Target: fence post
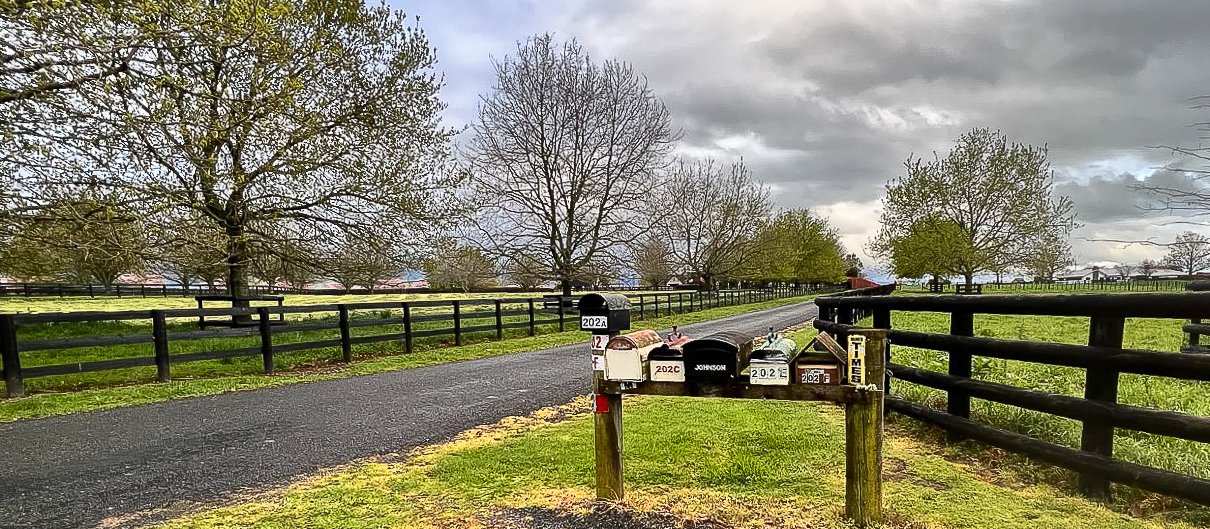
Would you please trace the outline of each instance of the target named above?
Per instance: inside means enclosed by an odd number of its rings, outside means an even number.
[[[263,362],[264,371],[266,375],[274,375],[272,336],[269,311],[268,307],[257,307],[258,320],[258,324],[260,335],[260,345]]]
[[[413,337],[410,304],[407,302],[402,302],[401,305],[403,313],[403,320],[405,340],[405,354],[411,354],[413,351]]]
[[[878,308],[873,311],[873,328],[890,330],[892,327],[891,309]],[[889,396],[891,387],[891,378],[892,374],[889,370],[885,370],[884,385],[884,395]],[[892,345],[890,340],[885,340],[884,345],[885,357],[884,366],[891,363],[891,349]]]
[[[168,339],[168,335],[166,325],[166,318],[163,310],[151,310],[153,326],[154,355],[157,373],[157,381],[162,382],[168,382],[170,379],[170,367]]]
[[[606,394],[601,392],[604,381],[603,372],[593,371],[593,402],[595,473],[596,495],[598,500],[615,501],[623,501],[624,495],[622,448],[622,394]],[[609,332],[610,337],[617,336],[619,332]]]
[[[24,396],[24,387],[16,336],[16,323],[13,315],[0,315],[0,361],[3,367],[7,397],[12,398]]]
[[[141,297],[146,298],[146,285],[144,284],[140,284],[140,293]]]
[[[565,332],[565,317],[564,302],[564,298],[561,294],[557,299],[558,301],[558,307],[557,311],[558,315],[558,320],[559,332]]]
[[[1119,371],[1101,367],[1091,367],[1086,370],[1085,399],[1110,404],[1116,403],[1118,391]],[[1112,423],[1103,421],[1087,420],[1082,423],[1081,450],[1106,457],[1112,457],[1114,428]],[[1095,316],[1090,319],[1089,345],[1096,347],[1122,348],[1125,317],[1101,317]],[[1082,494],[1092,498],[1106,500],[1110,498],[1110,482],[1088,474],[1079,474],[1078,485]]]
[[[948,374],[955,377],[970,378],[972,371],[972,357],[970,353],[949,351]],[[950,389],[947,394],[947,410],[949,414],[969,419],[970,397],[967,392],[955,389]],[[973,336],[973,312],[960,311],[951,313],[951,327],[950,334],[957,336]],[[962,440],[963,436],[950,432],[946,436],[952,441]]]
[[[454,329],[455,345],[459,346],[463,345],[461,314],[460,300],[453,300],[453,319]]]
[[[645,295],[639,295],[639,319],[644,319]]]
[[[503,340],[503,328],[502,305],[502,301],[498,299],[494,301],[496,336],[497,340]]]
[[[162,283],[162,293],[164,298],[168,298],[168,288],[165,282],[163,285]]]
[[[881,486],[884,415],[884,387],[865,392],[866,400],[845,404],[846,456],[846,488],[845,515],[859,527],[867,527],[882,524],[882,490]],[[884,362],[887,331],[880,329],[859,329],[852,332],[866,337],[865,365],[866,383],[877,383],[884,379],[885,366]]]
[[[338,304],[338,308],[339,328],[341,344],[342,358],[343,362],[351,362],[352,358],[351,349],[351,333],[348,307],[344,304]]]
[[[678,314],[684,312],[684,306],[683,293],[678,292]]]
[[[536,329],[534,300],[531,297],[528,301],[528,310],[529,336],[532,337],[536,335]]]
[[[94,286],[90,283],[88,286],[88,293],[90,298],[95,298],[93,287]]]

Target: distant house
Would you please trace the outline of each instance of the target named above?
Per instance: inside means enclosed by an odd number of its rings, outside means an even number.
[[[1086,267],[1078,269],[1064,272],[1055,275],[1054,280],[1060,282],[1084,282],[1101,281],[1120,278],[1119,274],[1106,272],[1106,269],[1099,267]]]

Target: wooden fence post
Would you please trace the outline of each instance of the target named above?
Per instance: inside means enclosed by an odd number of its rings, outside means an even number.
[[[1102,367],[1090,367],[1086,371],[1085,399],[1110,404],[1116,403],[1117,399],[1119,375],[1118,371]],[[1081,450],[1107,457],[1112,457],[1114,428],[1111,422],[1087,420],[1082,423]],[[1089,346],[1122,348],[1125,317],[1101,317],[1093,316],[1090,321]],[[1106,500],[1110,498],[1110,483],[1104,479],[1081,473],[1078,478],[1078,485],[1082,494],[1092,498]]]
[[[16,323],[13,315],[0,315],[0,363],[3,367],[6,389],[6,393],[9,398],[15,398],[24,396],[24,386],[16,335]]]
[[[532,337],[536,335],[536,329],[534,300],[531,297],[528,301],[528,310],[529,336]]]
[[[678,293],[678,314],[684,312],[684,306],[683,293]]]
[[[654,295],[655,300],[654,303],[655,312],[654,317],[658,319],[660,316],[660,301],[658,293]]]
[[[892,328],[891,309],[881,309],[874,309],[873,316],[873,328],[890,330]],[[884,384],[883,388],[885,397],[890,395],[891,379],[892,373],[886,371],[884,378]],[[885,361],[885,365],[891,363],[891,342],[888,340],[884,342]]]
[[[881,482],[882,464],[884,387],[865,392],[867,401],[847,403],[845,407],[846,451],[846,490],[845,515],[860,528],[882,524],[882,491]],[[887,331],[882,329],[855,329],[850,334],[866,337],[865,366],[866,383],[878,386],[885,376],[885,350]]]
[[[341,344],[342,358],[344,362],[352,362],[351,345],[351,333],[348,307],[344,304],[338,304],[338,308],[339,328]]]
[[[407,302],[402,302],[403,320],[405,340],[405,354],[411,354],[413,351],[413,337],[410,304]]]
[[[558,315],[558,324],[559,332],[565,332],[565,318],[564,301],[564,297],[561,295],[557,297],[558,303],[558,307],[557,311]]]
[[[645,295],[639,295],[639,319],[644,319]]]
[[[598,500],[621,502],[624,498],[624,485],[622,473],[622,394],[605,394],[601,392],[604,380],[604,372],[594,371],[594,393],[593,400],[596,496]],[[610,332],[609,337],[618,336],[619,332]]]
[[[170,379],[170,366],[168,334],[166,324],[166,318],[163,310],[152,310],[154,355],[157,373],[157,381],[162,382],[168,382]]]
[[[260,338],[260,345],[263,362],[264,372],[267,376],[274,374],[274,369],[271,325],[269,311],[269,307],[258,307],[257,309]]]
[[[455,345],[459,346],[463,345],[461,314],[460,300],[453,300],[453,318]]]
[[[948,355],[948,375],[969,379],[972,373],[972,355],[967,352],[955,352],[951,351]],[[947,413],[964,418],[969,418],[970,404],[970,393],[952,388],[947,394]],[[951,335],[962,336],[973,336],[973,312],[951,312]],[[965,437],[949,431],[946,436],[952,441],[961,440]]]
[[[498,299],[494,301],[494,309],[496,332],[496,340],[503,340],[503,327],[502,304],[502,300]]]

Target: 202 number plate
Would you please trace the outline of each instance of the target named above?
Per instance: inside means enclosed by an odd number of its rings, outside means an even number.
[[[581,330],[604,330],[608,328],[608,317],[604,316],[581,316]]]
[[[789,385],[789,367],[785,365],[768,366],[752,365],[749,371],[749,380],[751,384],[760,385]]]

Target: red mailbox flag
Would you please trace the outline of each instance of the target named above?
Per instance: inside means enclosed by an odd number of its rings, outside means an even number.
[[[593,411],[596,413],[609,413],[609,400],[608,395],[602,394],[594,394],[594,400]]]

